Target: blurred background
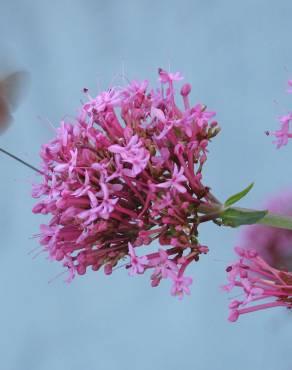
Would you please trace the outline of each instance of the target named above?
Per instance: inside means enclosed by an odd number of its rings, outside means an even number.
[[[276,118],[292,106],[292,97],[285,94],[286,80],[292,76],[291,17],[292,1],[268,2],[263,0],[229,1],[140,1],[60,0],[56,1],[28,0],[1,0],[0,29],[0,68],[25,69],[30,72],[31,82],[26,98],[14,115],[14,124],[0,139],[0,146],[38,166],[40,145],[53,137],[53,131],[47,121],[56,126],[65,115],[74,116],[82,98],[81,88],[89,87],[93,95],[115,83],[118,75],[124,72],[129,79],[147,79],[156,84],[158,67],[181,72],[192,85],[192,102],[203,102],[216,112],[222,131],[209,148],[210,153],[205,173],[205,182],[222,201],[255,180],[255,188],[241,204],[248,207],[259,206],[268,195],[291,185],[292,168],[291,163],[292,143],[278,152],[263,131],[278,128]],[[63,270],[60,264],[48,262],[44,253],[34,259],[28,253],[39,245],[32,236],[38,233],[40,223],[45,223],[46,218],[30,213],[34,202],[30,195],[31,184],[36,178],[31,170],[0,154],[1,179],[0,184],[0,289],[2,298],[0,305],[0,342],[1,368],[9,370],[66,370],[95,369],[110,370],[245,369],[292,370],[291,316],[286,310],[277,309],[242,316],[234,325],[227,321],[229,296],[218,289],[226,280],[225,267],[235,259],[232,249],[237,239],[237,230],[219,228],[212,224],[201,227],[201,243],[209,245],[211,252],[188,270],[194,279],[191,296],[181,302],[170,296],[168,282],[153,290],[145,276],[130,278],[124,269],[117,270],[111,277],[99,273],[89,273],[74,280],[71,285],[64,284],[62,277],[49,284],[49,280]]]

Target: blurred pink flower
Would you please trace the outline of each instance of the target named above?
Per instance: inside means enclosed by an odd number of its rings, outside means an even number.
[[[244,248],[251,248],[258,251],[258,252],[271,266],[282,269],[287,269],[292,271],[292,230],[288,230],[284,229],[255,224],[250,226],[245,226],[240,230],[239,245]],[[262,209],[267,209],[273,213],[288,216],[292,216],[292,189],[284,190],[272,197],[263,205]]]

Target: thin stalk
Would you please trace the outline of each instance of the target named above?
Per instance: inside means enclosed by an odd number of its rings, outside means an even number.
[[[258,221],[257,220],[257,224],[261,224],[267,226],[275,227],[279,228],[292,230],[292,217],[283,216],[278,214],[274,214],[269,212],[263,218]],[[252,209],[248,209],[244,208],[234,207],[234,209],[245,211],[255,211]]]
[[[16,156],[7,151],[2,148],[0,148],[0,152],[1,152],[14,159],[24,165],[28,167],[36,172],[37,172],[42,175],[44,174],[43,172],[32,165],[28,163]]]

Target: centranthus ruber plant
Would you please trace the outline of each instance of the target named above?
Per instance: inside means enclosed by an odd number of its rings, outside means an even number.
[[[200,223],[212,220],[218,224],[234,227],[258,222],[291,228],[291,220],[271,215],[266,211],[256,211],[230,207],[248,193],[252,185],[231,197],[222,205],[203,182],[202,170],[207,158],[209,141],[219,133],[220,129],[214,118],[216,112],[210,111],[202,104],[192,105],[189,98],[192,86],[186,83],[180,88],[181,103],[178,105],[174,84],[182,79],[181,73],[169,73],[159,68],[159,88],[148,88],[148,81],[133,81],[125,87],[113,87],[92,98],[84,88],[88,101],[82,106],[75,122],[62,121],[60,127],[56,129],[56,137],[41,148],[43,182],[33,187],[33,197],[42,199],[33,209],[33,213],[48,214],[52,216],[48,225],[41,225],[40,242],[52,260],[60,261],[69,271],[68,282],[77,275],[84,275],[89,267],[95,271],[102,268],[108,276],[122,260],[130,275],[142,274],[151,269],[151,286],[156,287],[162,279],[170,279],[172,285],[171,294],[180,298],[189,293],[192,278],[184,274],[190,263],[199,260],[200,255],[208,253],[208,247],[201,244],[198,238],[198,227]],[[158,239],[160,246],[156,251],[149,251],[149,244]]]
[[[71,282],[76,275],[84,275],[89,268],[95,271],[102,269],[107,276],[118,266],[125,266],[130,276],[139,275],[149,270],[152,286],[157,287],[163,278],[171,281],[171,294],[180,298],[190,293],[191,277],[186,275],[187,267],[209,251],[208,247],[199,241],[198,228],[201,223],[211,221],[221,226],[235,227],[258,223],[269,226],[292,230],[292,219],[266,210],[253,210],[233,206],[250,191],[253,184],[221,203],[213,194],[210,187],[204,183],[203,168],[207,158],[210,141],[219,133],[220,129],[215,119],[215,113],[200,103],[193,105],[190,100],[191,85],[187,83],[182,85],[178,94],[174,85],[182,79],[181,73],[169,73],[159,68],[159,88],[150,88],[148,81],[133,81],[125,86],[116,86],[93,97],[84,89],[87,100],[79,110],[79,114],[73,122],[63,120],[57,129],[55,138],[41,148],[42,163],[39,170],[1,148],[2,152],[9,155],[38,172],[42,177],[42,183],[33,185],[32,196],[41,200],[33,207],[33,212],[51,216],[49,223],[41,225],[39,237],[41,248],[49,254],[50,259],[60,261],[69,273],[67,281]],[[240,251],[240,262],[228,268],[230,283],[226,289],[230,290],[234,286],[242,287],[247,295],[246,299],[236,304],[233,300],[231,317],[233,321],[242,313],[256,310],[240,307],[268,296],[274,299],[264,307],[279,306],[290,306],[290,274],[270,268],[255,252]],[[157,249],[151,244],[155,240],[159,242]]]

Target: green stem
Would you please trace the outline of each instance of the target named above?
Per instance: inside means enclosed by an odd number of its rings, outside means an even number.
[[[258,212],[258,210],[251,209],[239,207],[224,207],[224,205],[218,205],[218,203],[203,203],[198,207],[198,212],[205,216],[201,216],[202,223],[209,220],[213,220],[220,217],[227,209],[237,211],[243,214],[251,214],[254,212]],[[292,217],[283,216],[278,214],[275,214],[268,212],[265,216],[256,221],[251,223],[261,224],[266,226],[292,230]],[[243,224],[248,224],[244,222]]]
[[[271,213],[270,212],[267,214],[261,219],[257,221],[257,224],[260,224],[273,227],[285,229],[292,230],[292,217],[289,217]],[[238,208],[242,210],[244,209],[242,208]]]

